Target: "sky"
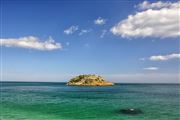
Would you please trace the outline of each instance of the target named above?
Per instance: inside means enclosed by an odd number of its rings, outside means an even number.
[[[121,83],[179,83],[179,70],[180,54],[179,49],[180,25],[179,21],[180,15],[180,2],[176,0],[167,1],[147,0],[149,1],[139,0],[56,0],[1,0],[1,35],[0,39],[1,53],[1,81],[34,81],[63,82],[67,81],[72,77],[81,74],[95,74],[103,76],[109,81]]]

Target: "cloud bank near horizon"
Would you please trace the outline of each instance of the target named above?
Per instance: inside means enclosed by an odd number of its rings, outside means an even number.
[[[106,80],[111,81],[117,83],[179,83],[179,81],[180,73],[130,73],[132,74],[128,73],[130,74],[98,74],[100,75],[106,79]],[[70,80],[73,77],[77,76],[79,74],[50,74],[52,75],[46,74],[40,74],[36,73],[31,75],[32,76],[27,76],[30,74],[26,73],[23,74],[19,73],[4,73],[2,77],[3,78],[2,81],[22,81],[45,82],[66,82]]]
[[[117,74],[107,75],[103,76],[108,80],[111,80],[112,82],[125,83],[179,83],[179,81],[180,73],[135,73],[133,74]]]

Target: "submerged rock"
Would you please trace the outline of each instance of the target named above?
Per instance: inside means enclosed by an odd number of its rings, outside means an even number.
[[[120,112],[124,114],[132,114],[133,115],[138,114],[142,114],[143,113],[140,109],[136,109],[130,108],[132,109],[121,109]]]
[[[105,79],[100,76],[92,75],[80,75],[76,77],[71,79],[67,84],[67,85],[80,86],[109,86],[114,85],[114,83],[106,81],[105,80]]]

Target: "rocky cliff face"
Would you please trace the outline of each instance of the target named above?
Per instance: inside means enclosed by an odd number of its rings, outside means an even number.
[[[68,85],[84,86],[107,86],[114,85],[114,83],[106,81],[105,80],[105,79],[100,76],[92,75],[80,75],[76,77],[71,79],[67,84]]]

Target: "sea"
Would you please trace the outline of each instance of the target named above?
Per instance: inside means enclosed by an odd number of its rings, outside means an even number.
[[[0,82],[0,120],[180,120],[180,84],[123,84],[119,83],[112,86],[85,87],[79,86],[67,86],[66,83],[44,82]],[[143,112],[139,114],[129,114],[121,113],[121,109],[139,109]]]

